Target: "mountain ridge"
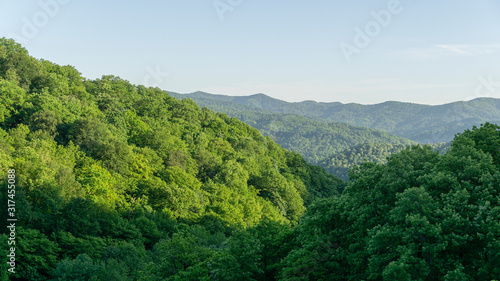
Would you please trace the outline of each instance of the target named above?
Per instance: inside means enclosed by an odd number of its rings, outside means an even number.
[[[166,91],[170,94],[173,93],[177,95],[192,97],[192,96],[217,97],[221,98],[223,100],[231,100],[241,98],[248,98],[261,97],[289,104],[313,103],[317,104],[332,105],[340,104],[341,105],[350,105],[373,106],[380,105],[388,103],[403,104],[422,106],[435,107],[457,103],[465,102],[469,102],[477,100],[500,100],[500,98],[488,97],[479,97],[466,101],[460,100],[448,102],[440,104],[429,104],[414,102],[391,100],[381,101],[383,102],[365,104],[356,102],[345,102],[335,101],[329,102],[312,100],[292,101],[288,101],[281,99],[273,97],[263,93],[259,93],[247,95],[235,95],[235,96],[220,94],[213,94],[208,92],[202,91],[196,91],[189,93],[182,93],[170,91]]]
[[[268,113],[276,113],[295,114],[327,122],[336,122],[376,129],[421,143],[428,143],[449,142],[455,134],[473,126],[477,126],[486,122],[500,123],[500,99],[484,97],[474,99],[470,101],[457,101],[440,105],[429,105],[396,101],[387,101],[382,103],[367,105],[352,103],[331,102],[327,103],[311,101],[289,102],[273,98],[263,94],[258,94],[247,96],[235,96],[215,95],[204,92],[197,92],[189,94],[181,94],[168,92],[179,98],[191,98],[201,106],[232,115],[240,114],[245,111]]]

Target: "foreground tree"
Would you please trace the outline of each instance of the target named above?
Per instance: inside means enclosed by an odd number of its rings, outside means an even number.
[[[457,135],[448,152],[441,156],[429,147],[413,147],[391,156],[386,165],[367,163],[351,170],[349,175],[351,179],[341,197],[317,202],[310,208],[294,231],[297,248],[292,250],[283,261],[280,276],[281,280],[497,280],[500,275],[497,265],[500,261],[499,249],[500,237],[500,174],[496,159],[500,127],[489,123]]]

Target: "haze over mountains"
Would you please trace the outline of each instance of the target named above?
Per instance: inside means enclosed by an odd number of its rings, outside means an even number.
[[[439,105],[427,105],[392,101],[371,105],[365,105],[353,103],[345,104],[338,102],[327,103],[311,101],[296,102],[292,103],[272,98],[263,94],[236,97],[197,92],[189,94],[178,94],[170,92],[173,96],[180,98],[189,97],[203,107],[207,107],[213,110],[227,113],[231,116],[238,116],[245,112],[276,113],[295,114],[327,122],[338,122],[380,130],[421,143],[427,144],[451,141],[455,134],[473,126],[478,126],[482,123],[487,122],[498,123],[500,119],[500,99],[488,98],[479,98],[469,101],[462,101]]]

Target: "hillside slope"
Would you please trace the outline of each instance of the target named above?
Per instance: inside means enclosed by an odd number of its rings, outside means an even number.
[[[33,58],[21,46],[10,40],[0,39],[0,201],[6,206],[0,213],[0,280],[115,280],[124,281],[147,280],[284,280],[497,280],[500,275],[500,126],[487,123],[457,135],[448,150],[442,155],[428,146],[414,146],[391,155],[385,164],[365,163],[352,170],[347,184],[306,162],[300,155],[283,149],[268,137],[264,137],[255,129],[227,115],[200,108],[191,99],[179,100],[158,89],[135,86],[115,76],[107,76],[94,80],[83,79],[76,69]],[[345,156],[355,159],[357,154],[375,148],[358,146]]]
[[[377,130],[349,125],[344,123],[329,123],[296,115],[286,114],[240,113],[242,114],[236,114],[237,118],[257,129],[264,135],[269,136],[283,147],[289,150],[295,151],[301,154],[304,158],[312,163],[321,165],[321,163],[326,157],[357,145],[368,143],[383,143],[408,146],[416,143],[406,139]]]
[[[473,126],[488,122],[500,122],[500,99],[488,98],[480,98],[465,102],[457,102],[434,106],[390,101],[372,105],[364,105],[352,103],[344,104],[338,102],[328,103],[323,103],[308,101],[291,103],[275,99],[262,94],[239,97],[216,95],[200,92],[183,95],[176,94],[178,98],[189,97],[196,101],[202,106],[206,106],[215,111],[224,112],[232,115],[247,111],[267,113],[278,113],[295,114],[309,117],[327,122],[337,122],[376,129],[403,137],[421,143],[450,142],[455,134]]]
[[[110,75],[94,80],[84,79],[75,68],[33,58],[16,42],[2,38],[0,42],[0,162],[3,203],[7,193],[7,171],[12,171],[16,178],[16,202],[18,225],[19,259],[23,260],[18,269],[23,275],[16,280],[45,280],[59,259],[85,254],[100,258],[103,250],[109,247],[119,247],[127,240],[138,252],[145,247],[150,250],[162,238],[169,237],[171,221],[193,224],[206,221],[225,227],[233,226],[252,227],[264,220],[295,225],[310,202],[316,198],[337,195],[343,190],[344,182],[319,167],[308,164],[299,154],[283,149],[268,137],[262,136],[259,131],[234,118],[201,108],[190,99],[179,100],[158,89],[135,86],[124,80]],[[2,211],[1,222],[7,222],[7,213]]]

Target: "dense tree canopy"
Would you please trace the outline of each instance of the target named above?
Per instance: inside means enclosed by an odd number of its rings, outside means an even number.
[[[365,162],[386,163],[389,156],[394,153],[397,153],[405,149],[408,146],[403,144],[381,143],[362,143],[364,144],[357,145],[326,157],[318,164],[326,169],[329,173],[334,174],[346,181],[348,180],[348,170],[352,168]],[[437,143],[430,145],[432,148],[443,153],[448,149],[450,143]]]
[[[8,272],[7,255],[11,252],[6,224],[9,212],[1,212],[0,254],[4,257],[0,266],[0,280],[363,280],[498,280],[500,275],[500,127],[489,123],[468,130],[456,136],[448,151],[442,154],[427,146],[413,146],[392,154],[385,163],[363,163],[350,169],[348,183],[307,162],[300,154],[283,149],[270,138],[235,118],[200,107],[190,99],[179,100],[158,89],[132,85],[119,77],[107,76],[94,80],[86,80],[72,67],[59,65],[30,57],[26,50],[12,40],[0,39],[0,201],[7,207],[7,200],[15,200],[16,235],[15,246],[16,261],[14,274]],[[7,170],[15,170],[15,190],[8,183]]]
[[[500,273],[498,266],[500,259],[500,173],[498,167],[498,139],[500,135],[500,125],[486,124],[479,128],[474,128],[456,136],[449,151],[442,155],[428,147],[414,146],[391,156],[386,164],[366,163],[350,170],[350,182],[341,196],[322,200],[311,206],[299,225],[293,231],[296,245],[283,260],[280,275],[280,280],[498,280]]]
[[[235,116],[243,121],[258,129],[265,135],[269,136],[278,143],[287,149],[301,153],[306,160],[316,164],[320,164],[331,155],[353,147],[367,143],[388,143],[396,145],[411,145],[416,143],[406,139],[377,130],[349,125],[344,123],[329,123],[308,118],[296,115],[284,114],[273,114],[243,113]]]
[[[82,276],[99,276],[112,263],[118,262],[124,268],[113,273],[137,277],[139,273],[118,259],[105,260],[103,253],[126,242],[132,245],[146,266],[149,261],[145,258],[154,251],[165,251],[172,246],[176,248],[203,232],[211,242],[200,242],[200,248],[217,246],[203,255],[188,252],[197,258],[182,266],[183,271],[216,252],[244,242],[237,239],[256,239],[244,233],[224,242],[234,229],[255,227],[264,219],[290,226],[296,224],[310,202],[317,198],[341,194],[344,185],[343,181],[308,163],[298,154],[283,149],[268,137],[264,137],[256,130],[236,119],[201,108],[190,99],[178,100],[159,89],[133,85],[121,78],[109,75],[95,80],[86,80],[72,66],[61,66],[31,57],[26,50],[12,40],[0,39],[0,162],[3,181],[9,168],[17,172],[17,206],[20,225],[18,232],[20,260],[17,279],[43,280],[51,276],[75,276],[80,268],[88,268]],[[160,260],[152,259],[151,272],[141,274],[156,276],[156,266],[165,267]],[[227,266],[222,260],[229,258],[224,251],[214,265]],[[219,225],[211,232],[202,226],[206,223]],[[7,200],[7,185],[3,183],[2,202]],[[184,225],[202,227],[194,232],[183,229]],[[48,254],[36,251],[41,246]],[[2,213],[2,221],[6,222],[7,214]]]

